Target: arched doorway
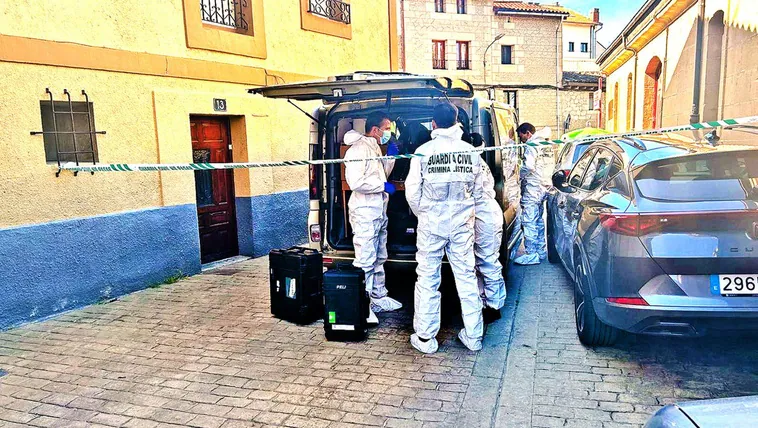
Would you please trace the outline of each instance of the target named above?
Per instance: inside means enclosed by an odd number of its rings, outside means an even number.
[[[626,111],[626,130],[628,131],[633,128],[632,120],[633,102],[633,77],[632,73],[629,73],[627,81],[627,88]]]
[[[719,9],[708,22],[705,68],[705,78],[703,92],[703,100],[702,121],[713,121],[719,119],[719,101],[721,81],[721,70],[723,51],[724,21],[724,12]]]
[[[661,82],[662,62],[657,56],[651,59],[646,68],[645,74],[644,95],[643,126],[644,129],[652,129],[658,127],[659,123],[658,117],[660,113],[661,101]]]

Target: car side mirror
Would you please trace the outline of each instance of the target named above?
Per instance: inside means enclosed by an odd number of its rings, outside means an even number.
[[[567,185],[567,180],[568,178],[566,172],[561,169],[553,174],[552,179],[552,183],[555,188],[559,191],[569,193],[571,188]]]

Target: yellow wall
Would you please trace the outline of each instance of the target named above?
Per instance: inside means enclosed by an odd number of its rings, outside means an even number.
[[[41,131],[40,100],[46,100],[45,88],[50,88],[57,100],[62,100],[64,87],[74,94],[73,101],[81,101],[81,89],[86,90],[94,106],[95,126],[108,134],[96,136],[100,163],[154,163],[191,162],[189,119],[192,114],[212,115],[213,98],[226,98],[231,125],[234,161],[255,161],[308,158],[309,119],[285,102],[265,99],[245,93],[252,83],[275,83],[266,73],[284,76],[287,81],[328,76],[360,69],[388,70],[390,65],[388,0],[364,0],[353,2],[351,40],[301,29],[300,0],[265,1],[266,60],[187,48],[182,0],[154,2],[136,1],[107,2],[91,0],[21,0],[0,3],[0,75],[3,79],[4,94],[0,107],[0,123],[4,136],[0,143],[4,156],[0,157],[0,191],[6,208],[0,218],[0,228],[159,206],[195,203],[193,172],[105,173],[54,176],[54,168],[46,163],[42,136],[32,136],[29,131]],[[236,196],[250,196],[306,188],[307,168],[300,167],[235,171]],[[111,61],[107,71],[93,70],[100,59]],[[208,71],[228,72],[231,78],[211,76]],[[308,112],[318,103],[299,103]],[[28,52],[29,45],[45,51]],[[165,59],[166,72],[159,67]]]

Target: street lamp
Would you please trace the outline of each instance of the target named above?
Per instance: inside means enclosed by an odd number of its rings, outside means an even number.
[[[499,40],[505,36],[506,35],[502,33],[497,35],[487,47],[485,50],[483,60],[484,82],[485,86],[487,83],[487,53],[490,48],[493,45]]]

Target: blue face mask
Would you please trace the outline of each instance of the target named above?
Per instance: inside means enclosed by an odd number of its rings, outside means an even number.
[[[381,145],[385,145],[386,144],[390,141],[392,135],[390,130],[384,130],[380,142]]]

